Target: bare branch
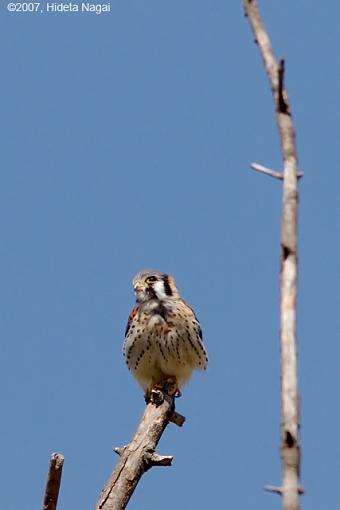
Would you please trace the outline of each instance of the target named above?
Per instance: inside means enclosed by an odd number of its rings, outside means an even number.
[[[169,420],[169,421],[173,423],[179,427],[182,427],[186,419],[185,417],[175,411],[174,411]]]
[[[254,169],[254,170],[279,180],[283,180],[283,173],[275,171],[269,168],[259,164],[255,163],[250,163],[250,168]],[[301,172],[297,172],[297,177],[298,179],[302,178],[304,174]]]
[[[56,510],[59,492],[61,481],[62,471],[64,459],[63,455],[59,453],[53,453],[50,458],[49,468],[45,491],[43,506],[43,510]]]
[[[120,447],[116,447],[114,448],[114,452],[118,454],[120,457],[123,454],[127,446],[124,446]]]
[[[155,449],[167,425],[171,421],[180,426],[183,425],[185,418],[174,411],[174,398],[167,395],[158,390],[152,390],[150,401],[147,405],[139,425],[133,438],[129,444],[123,447],[114,449],[117,454],[121,457],[103,490],[94,510],[123,510],[126,506],[130,498],[142,475],[153,466],[170,466],[173,459],[171,456],[161,456],[156,453]]]
[[[149,466],[149,467],[156,466],[171,466],[173,458],[173,456],[166,456],[160,455],[155,452],[148,452],[146,455],[145,459]]]
[[[282,491],[282,487],[279,487],[270,485],[266,485],[263,489],[269,492],[276,493],[280,495],[282,495],[283,489]],[[304,490],[302,486],[299,486],[298,489],[299,494],[304,494],[305,491]]]
[[[266,485],[263,489],[269,492],[276,493],[280,495],[282,495],[283,489],[282,491],[282,487],[274,486],[270,485]]]
[[[283,495],[283,510],[299,510],[299,495],[301,491],[299,484],[300,458],[299,429],[299,404],[297,370],[296,306],[297,290],[297,234],[298,182],[297,153],[295,143],[295,135],[288,95],[284,85],[285,71],[285,64],[283,60],[278,63],[274,55],[269,38],[261,18],[256,0],[243,0],[243,4],[256,40],[269,80],[272,91],[281,145],[281,150],[283,161],[283,189],[281,231],[281,256],[280,301],[280,337],[281,359],[281,458],[283,477],[282,487],[273,489]]]
[[[253,163],[249,166],[253,169],[257,171],[265,174],[277,179],[282,180],[283,178],[283,174],[279,172],[275,171],[264,166],[256,163]]]

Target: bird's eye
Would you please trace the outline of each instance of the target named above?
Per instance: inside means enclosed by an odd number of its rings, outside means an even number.
[[[149,283],[157,281],[157,278],[154,276],[150,276],[146,278],[146,283]]]

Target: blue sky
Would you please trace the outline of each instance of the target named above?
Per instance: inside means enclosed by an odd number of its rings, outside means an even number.
[[[264,484],[280,484],[279,441],[278,275],[281,184],[247,169],[252,160],[280,170],[281,160],[270,92],[240,1],[112,1],[110,14],[10,13],[1,5],[1,163],[0,186],[1,262],[1,468],[0,508],[15,510],[40,508],[50,453],[60,450],[66,459],[58,509],[92,508],[116,460],[112,447],[129,442],[144,407],[143,394],[125,367],[121,351],[126,320],[134,301],[131,279],[142,267],[153,267],[173,274],[182,293],[200,319],[210,359],[209,371],[195,375],[178,402],[178,410],[188,418],[183,430],[169,425],[159,446],[159,453],[175,455],[173,468],[154,468],[141,480],[128,509],[161,509],[218,507],[280,509],[280,499],[263,491]],[[300,165],[305,174],[301,187],[299,234],[299,363],[301,400],[302,482],[306,490],[302,505],[311,510],[336,507],[339,502],[338,490],[340,413],[338,408],[340,337],[339,298],[340,220],[339,127],[339,4],[331,0],[324,9],[321,3],[262,1],[260,6],[277,55],[286,57],[287,84],[294,114]]]

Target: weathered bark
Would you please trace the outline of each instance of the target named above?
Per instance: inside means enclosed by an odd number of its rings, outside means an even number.
[[[44,498],[43,505],[43,510],[56,510],[59,492],[61,481],[62,471],[64,459],[63,455],[57,453],[53,453],[50,458],[49,470],[46,485]]]
[[[283,498],[283,510],[299,510],[299,494],[303,491],[299,486],[300,456],[299,429],[299,406],[297,366],[296,308],[297,294],[297,273],[298,269],[297,248],[298,178],[302,175],[298,171],[295,135],[288,95],[284,85],[285,64],[282,59],[279,63],[275,58],[269,38],[260,15],[256,0],[243,0],[243,4],[260,51],[272,91],[279,134],[283,161],[283,174],[279,173],[257,164],[251,164],[253,169],[282,180],[283,188],[281,228],[281,252],[280,263],[281,267],[280,286],[280,339],[281,361],[281,441],[282,487],[267,486],[267,489],[281,494]]]
[[[155,449],[167,425],[171,421],[179,426],[183,425],[185,418],[174,411],[174,398],[164,394],[160,391],[152,390],[151,400],[147,405],[139,425],[132,440],[127,446],[120,448],[115,448],[116,453],[120,454],[120,461],[112,473],[96,505],[95,510],[121,510],[125,508],[141,477],[145,472],[153,466],[170,466],[172,461],[172,456],[162,456],[155,453]]]

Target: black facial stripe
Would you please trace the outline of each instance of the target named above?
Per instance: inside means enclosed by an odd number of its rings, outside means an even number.
[[[168,296],[172,296],[172,294],[173,294],[169,283],[169,279],[167,275],[166,274],[163,278],[165,294]]]
[[[157,296],[155,290],[154,290],[152,285],[149,285],[146,290],[149,297],[153,299],[157,298]]]

